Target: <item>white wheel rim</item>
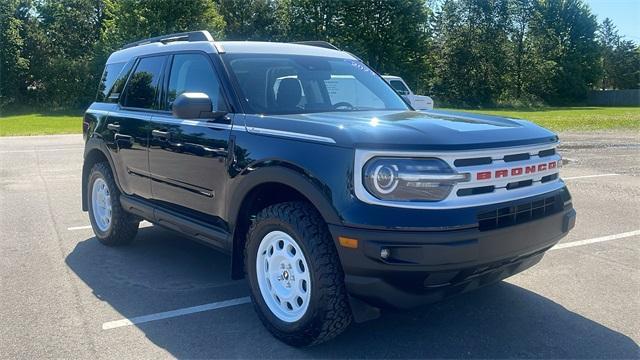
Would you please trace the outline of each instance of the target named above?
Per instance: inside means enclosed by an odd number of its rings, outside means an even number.
[[[98,229],[104,232],[108,230],[111,224],[112,216],[112,209],[110,193],[109,189],[106,183],[102,178],[99,178],[94,181],[92,188],[92,202],[93,218]]]
[[[277,318],[285,322],[294,322],[303,317],[307,310],[309,305],[311,289],[310,271],[307,262],[301,249],[292,237],[281,231],[273,231],[264,236],[259,246],[256,262],[256,272],[259,288],[263,299],[270,310]]]

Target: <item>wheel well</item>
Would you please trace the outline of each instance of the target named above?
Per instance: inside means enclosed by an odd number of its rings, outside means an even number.
[[[104,153],[100,150],[94,149],[88,153],[85,157],[83,165],[82,174],[82,207],[83,211],[88,211],[87,194],[87,183],[90,172],[93,167],[96,163],[105,162],[110,167],[108,160]]]
[[[274,204],[279,203],[293,201],[300,201],[310,203],[315,209],[315,205],[305,196],[294,188],[284,184],[272,182],[260,184],[251,190],[243,199],[236,219],[233,241],[232,276],[233,279],[240,279],[244,277],[244,248],[246,240],[246,235],[252,221],[259,212],[263,209]]]

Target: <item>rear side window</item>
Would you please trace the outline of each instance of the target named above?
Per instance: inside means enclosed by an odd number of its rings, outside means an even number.
[[[128,107],[152,109],[154,105],[157,96],[158,84],[164,65],[165,56],[150,57],[143,58],[139,61],[137,66],[127,83],[124,93],[124,97],[123,106]]]
[[[221,93],[221,89],[219,80],[209,61],[203,55],[195,54],[177,54],[174,57],[171,67],[167,97],[166,110],[170,110],[174,100],[183,93],[188,92],[199,92],[207,94],[216,110],[221,111],[226,111],[226,104]]]
[[[107,64],[105,68],[98,88],[98,92],[96,100],[98,102],[105,102],[118,76],[124,67],[126,63],[119,63]]]
[[[106,94],[106,98],[102,101],[112,103],[117,103],[123,90],[127,80],[129,74],[135,62],[134,60],[131,60],[120,70],[119,74],[111,87],[111,90],[106,90],[106,92],[103,92],[102,95]],[[98,97],[102,96],[99,92]]]

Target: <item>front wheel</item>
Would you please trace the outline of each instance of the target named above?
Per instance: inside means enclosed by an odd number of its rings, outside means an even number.
[[[324,222],[315,209],[308,204],[300,202],[289,202],[270,206],[261,211],[256,217],[249,231],[245,251],[246,264],[245,269],[249,282],[252,300],[262,322],[275,337],[290,345],[299,346],[313,345],[331,339],[345,330],[352,320],[343,278],[344,276],[334,244]]]
[[[104,245],[113,246],[123,245],[131,243],[134,239],[137,233],[140,220],[135,216],[125,212],[120,203],[119,198],[120,194],[110,169],[107,163],[98,163],[93,166],[88,179],[87,194],[90,221],[97,239]]]

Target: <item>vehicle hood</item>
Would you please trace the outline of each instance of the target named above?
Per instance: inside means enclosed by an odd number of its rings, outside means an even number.
[[[423,111],[352,111],[286,115],[263,116],[253,120],[248,119],[247,125],[297,133],[319,136],[333,140],[337,145],[350,147],[376,149],[434,150],[438,149],[459,150],[516,146],[557,142],[557,136],[552,132],[528,121],[461,112],[433,110]]]

